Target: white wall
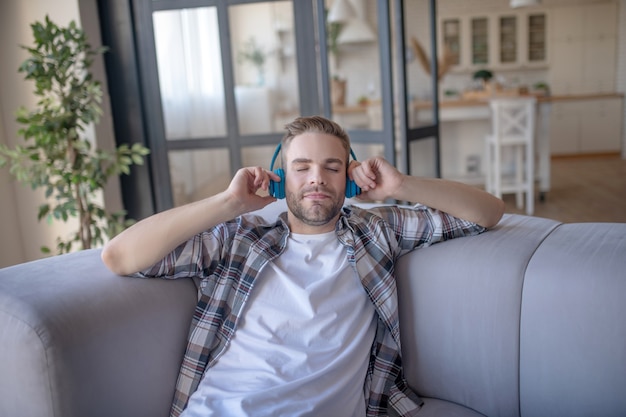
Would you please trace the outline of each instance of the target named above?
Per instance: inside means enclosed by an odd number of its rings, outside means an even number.
[[[12,264],[14,260],[24,259],[23,252],[23,244],[22,239],[16,219],[18,219],[17,207],[15,203],[15,194],[14,187],[8,174],[6,174],[7,169],[3,169],[0,173],[0,236],[2,236],[0,243],[0,267]],[[5,127],[2,116],[0,118],[0,144],[7,144],[6,138]],[[3,114],[2,101],[0,101],[0,117]],[[2,97],[2,86],[0,83],[0,97]]]
[[[22,141],[17,132],[21,126],[15,120],[15,110],[21,106],[32,108],[36,103],[36,98],[32,93],[33,85],[23,80],[23,74],[16,72],[19,66],[28,55],[18,46],[33,44],[30,24],[35,21],[42,21],[47,14],[56,24],[64,25],[73,20],[80,24],[82,18],[89,24],[87,32],[93,46],[100,44],[98,23],[95,0],[56,0],[52,2],[45,0],[2,0],[0,4],[0,64],[0,142],[12,146]],[[43,257],[40,248],[45,245],[55,249],[56,236],[68,234],[75,228],[70,224],[57,223],[50,225],[44,221],[37,222],[37,208],[43,201],[43,195],[40,191],[33,192],[30,187],[15,182],[6,169],[1,169],[0,174],[0,232],[2,238],[0,245],[0,267]],[[111,147],[113,137],[110,119],[105,116],[94,132],[100,147],[102,142],[107,142],[103,147]],[[106,194],[107,202],[113,207],[119,207],[119,187],[115,183]],[[95,64],[94,73],[98,79],[104,80],[104,68],[101,60]],[[108,114],[108,101],[105,96],[105,113]]]
[[[31,38],[30,23],[44,18],[47,12],[50,18],[62,24],[78,18],[77,2],[70,0],[55,2],[54,8],[50,8],[50,2],[43,0],[34,0],[26,2],[14,0],[0,2],[0,38],[4,40],[0,44],[0,54],[3,58],[0,62],[0,107],[4,142],[11,147],[19,143],[17,132],[20,127],[15,120],[15,111],[19,106],[33,107],[37,100],[32,94],[32,84],[23,81],[23,75],[17,72],[17,68],[26,57],[26,53],[18,46],[32,44]],[[37,208],[42,201],[41,193],[33,192],[28,188],[14,182],[5,168],[0,174],[5,182],[10,182],[8,192],[2,196],[4,211],[16,213],[14,218],[2,218],[2,246],[19,246],[19,253],[0,253],[0,262],[5,265],[41,257],[40,245],[54,245],[55,227],[37,223]]]

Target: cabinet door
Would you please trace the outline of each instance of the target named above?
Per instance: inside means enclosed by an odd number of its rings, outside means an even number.
[[[550,66],[550,83],[553,94],[558,95],[574,94],[581,93],[581,87],[583,60],[583,45],[581,41],[565,40],[553,42],[551,65]]]
[[[548,60],[548,17],[546,13],[531,13],[525,16],[526,29],[525,38],[525,62],[532,66],[537,65],[547,64]]]
[[[460,66],[462,61],[462,55],[461,20],[458,18],[445,18],[441,20],[440,28],[441,26],[440,47],[439,45],[440,51],[447,51],[451,56],[451,63],[455,66]]]
[[[470,60],[469,64],[473,69],[484,68],[490,66],[490,38],[491,38],[489,18],[486,16],[469,17],[470,55]]]
[[[558,7],[553,10],[551,22],[552,22],[552,32],[554,41],[577,41],[582,40],[583,34],[583,15],[581,7],[577,6],[568,6],[566,7]]]
[[[496,52],[492,60],[496,68],[508,69],[545,67],[548,63],[548,12],[536,11],[534,12],[512,12],[494,15],[494,32],[493,41]]]
[[[617,7],[614,1],[609,3],[581,5],[574,7],[557,7],[552,10],[551,20],[553,24],[551,50],[550,80],[552,88],[554,94],[571,94],[602,93],[615,91],[616,52],[617,42]]]
[[[602,100],[594,100],[584,102],[584,106],[580,115],[581,124],[580,135],[580,148],[581,152],[610,152],[619,151],[621,147],[621,133],[622,99],[606,99]]]
[[[438,43],[441,52],[446,48],[452,56],[452,71],[474,71],[478,69],[490,67],[492,62],[491,55],[492,48],[490,44],[492,30],[489,16],[479,16],[444,17],[439,20],[440,24],[440,29]]]
[[[519,65],[519,42],[520,40],[518,24],[519,19],[517,15],[502,15],[497,17],[498,39],[498,63],[504,66]]]
[[[617,40],[615,37],[606,37],[601,39],[588,39],[583,41],[582,52],[582,68],[581,93],[609,93],[615,91],[616,68],[617,64],[616,60]]]
[[[513,11],[504,13],[490,13],[457,17],[444,17],[440,18],[439,46],[441,50],[446,47],[454,57],[453,64],[457,71],[474,71],[481,68],[500,69],[516,69],[526,67],[544,67],[548,62],[548,13],[544,11]],[[582,29],[578,26],[578,30],[582,33]]]
[[[616,2],[607,2],[605,3],[582,5],[581,7],[583,17],[582,24],[583,39],[600,39],[616,37],[618,33],[618,10]]]
[[[557,102],[552,104],[550,123],[550,150],[552,155],[561,155],[574,154],[578,153],[580,149],[579,138],[579,115],[581,103],[577,102],[565,102],[561,103]]]

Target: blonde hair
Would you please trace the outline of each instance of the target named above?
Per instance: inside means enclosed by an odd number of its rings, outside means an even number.
[[[345,130],[340,125],[333,121],[321,116],[302,116],[285,125],[286,132],[282,139],[281,144],[283,155],[294,137],[306,133],[318,133],[331,135],[337,137],[341,142],[346,152],[346,163],[349,159],[350,155],[350,141],[349,136]]]

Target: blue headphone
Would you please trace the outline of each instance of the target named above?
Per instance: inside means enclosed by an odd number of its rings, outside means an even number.
[[[278,144],[271,161],[270,169],[281,178],[280,182],[270,180],[269,189],[269,194],[278,199],[285,199],[285,173],[283,168],[274,169],[274,163],[281,149],[281,144]],[[346,177],[346,181],[345,198],[351,198],[361,194],[361,190],[354,181]],[[352,149],[350,149],[350,154],[355,161],[357,159]]]

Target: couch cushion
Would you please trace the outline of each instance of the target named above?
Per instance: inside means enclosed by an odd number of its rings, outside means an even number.
[[[593,223],[563,224],[549,236],[537,251],[529,263],[524,286],[521,327],[520,390],[522,416],[626,416],[626,224]]]
[[[409,383],[421,396],[437,398],[458,403],[490,416],[519,415],[518,377],[520,305],[524,274],[529,260],[538,246],[559,223],[551,220],[508,214],[496,227],[479,236],[455,239],[413,252],[401,258],[397,267],[403,359]]]

